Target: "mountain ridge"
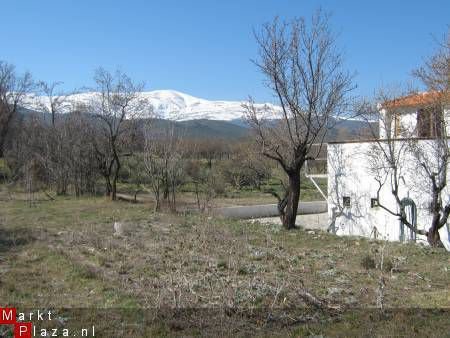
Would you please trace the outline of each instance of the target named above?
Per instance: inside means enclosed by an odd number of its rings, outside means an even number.
[[[139,98],[147,101],[152,106],[152,111],[140,117],[156,117],[169,120],[182,121],[203,119],[212,120],[230,121],[240,119],[244,116],[245,110],[242,105],[247,101],[208,100],[196,97],[174,90],[156,90],[152,91],[140,92]],[[66,98],[67,105],[74,104],[88,104],[96,99],[99,93],[94,92],[85,92],[68,95]],[[49,107],[48,97],[30,94],[26,97],[24,106],[29,109],[38,110],[44,106]],[[276,115],[282,108],[270,103],[255,104],[256,107],[261,108],[265,107]]]
[[[167,123],[171,121],[176,123],[177,127],[190,137],[211,138],[223,138],[228,139],[245,137],[250,135],[251,131],[244,118],[244,109],[241,105],[246,101],[212,101],[199,98],[173,90],[158,90],[147,92],[141,92],[140,97],[146,100],[153,107],[153,111],[138,117],[142,119],[150,118],[158,120],[158,124],[162,127]],[[334,141],[341,138],[356,139],[367,123],[359,120],[350,119],[340,121],[339,125],[332,129],[327,136],[327,141]],[[27,95],[23,109],[25,114],[42,111],[43,106],[48,104],[48,97],[33,95]],[[94,92],[85,92],[67,96],[67,112],[71,104],[88,104],[95,100],[98,93]],[[275,105],[269,104],[255,104],[259,108],[265,107],[274,114],[268,116],[275,121],[280,118],[281,108]]]

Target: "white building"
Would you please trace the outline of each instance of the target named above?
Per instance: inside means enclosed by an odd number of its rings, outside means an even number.
[[[424,171],[410,146],[412,140],[423,156],[422,160],[433,167],[438,156],[433,155],[436,139],[440,132],[438,115],[430,108],[430,102],[436,99],[436,94],[425,93],[401,98],[380,106],[379,140],[332,143],[328,144],[327,166],[328,170],[328,213],[331,230],[339,235],[354,235],[398,241],[414,240],[420,242],[427,243],[425,236],[415,235],[398,218],[379,206],[379,203],[393,211],[398,213],[398,206],[392,192],[392,175],[386,174],[384,158],[382,154],[390,145],[399,160],[399,195],[407,210],[408,220],[424,230],[428,230],[431,223],[431,214],[430,210],[431,200],[430,187]],[[448,224],[439,230],[441,241],[450,252],[450,229]],[[442,195],[444,204],[450,200],[450,187],[446,187]],[[444,105],[444,116],[450,120],[450,108]],[[449,128],[446,135],[450,135]]]

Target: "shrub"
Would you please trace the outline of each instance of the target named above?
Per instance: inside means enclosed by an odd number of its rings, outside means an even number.
[[[0,181],[4,181],[8,180],[11,176],[11,171],[9,167],[4,159],[0,159]]]
[[[367,255],[362,258],[361,262],[361,266],[367,270],[374,269],[376,268],[376,263],[373,257],[372,256],[367,254]]]

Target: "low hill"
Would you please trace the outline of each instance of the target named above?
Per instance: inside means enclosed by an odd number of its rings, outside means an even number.
[[[204,138],[223,139],[236,139],[245,137],[251,135],[251,130],[246,122],[242,118],[238,118],[230,120],[198,119],[175,121],[168,119],[159,119],[153,120],[157,127],[162,128],[171,123],[175,124],[176,129],[181,132],[187,137],[200,139]],[[336,123],[335,127],[329,131],[325,141],[335,141],[354,140],[360,138],[364,131],[368,127],[367,122],[359,120],[352,120],[341,120]],[[27,108],[21,108],[19,113],[24,117],[36,116],[43,119],[48,123],[52,120],[49,114],[39,112],[35,110]],[[57,118],[64,118],[65,114],[59,114]]]

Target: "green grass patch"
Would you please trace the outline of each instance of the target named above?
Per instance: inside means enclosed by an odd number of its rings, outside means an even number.
[[[140,335],[170,335],[215,334],[219,329],[224,335],[260,333],[301,336],[316,335],[333,336],[343,332],[345,336],[376,335],[414,333],[425,335],[436,333],[446,336],[443,315],[429,313],[427,309],[448,309],[450,305],[448,283],[450,276],[449,254],[444,249],[433,249],[412,244],[386,243],[353,237],[339,237],[320,231],[312,233],[300,229],[287,232],[278,225],[213,218],[201,215],[154,214],[150,205],[110,201],[104,198],[58,198],[54,201],[37,202],[31,207],[24,201],[1,201],[0,228],[0,298],[9,304],[26,307],[51,307],[128,309],[140,320],[151,315],[146,325],[139,323]],[[304,289],[324,302],[338,306],[342,311],[338,314],[320,312],[298,294]],[[390,311],[382,317],[376,307],[380,277],[385,281],[383,306]],[[113,223],[122,222],[128,231],[123,235],[114,235]],[[378,269],[382,245],[389,269]],[[406,309],[412,312],[405,313],[396,309]],[[427,330],[427,321],[434,331]],[[290,322],[289,318],[296,318],[298,322]],[[119,329],[115,323],[112,328]]]

